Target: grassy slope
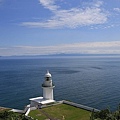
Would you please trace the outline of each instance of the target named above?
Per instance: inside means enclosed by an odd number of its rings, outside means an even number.
[[[64,104],[60,104],[60,105],[53,106],[51,107],[43,108],[42,110],[45,112],[52,117],[58,119],[63,120],[63,118],[66,120],[89,120],[90,118],[90,114],[92,114],[88,111],[81,109],[68,105]],[[47,118],[42,112],[40,112],[41,110],[34,110],[36,111],[31,111],[29,115],[33,117],[34,118],[38,119],[39,120],[43,120]]]

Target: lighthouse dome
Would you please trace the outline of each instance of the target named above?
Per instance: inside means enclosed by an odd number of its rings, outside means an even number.
[[[46,72],[45,77],[52,77],[50,73],[49,72],[48,70],[47,73]]]

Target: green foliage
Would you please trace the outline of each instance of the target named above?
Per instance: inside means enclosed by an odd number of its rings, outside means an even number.
[[[102,111],[95,113],[94,117],[96,118],[105,119],[108,115],[109,113],[110,115],[110,111],[107,109],[103,110],[100,110]]]
[[[3,111],[1,112],[0,113],[0,120],[31,120],[27,118],[26,118],[24,114],[15,113],[11,111]]]
[[[118,110],[114,111],[116,112],[112,112],[108,109],[102,110],[100,112],[96,112],[96,114],[94,111],[91,113],[90,120],[120,120],[120,106],[119,104]]]

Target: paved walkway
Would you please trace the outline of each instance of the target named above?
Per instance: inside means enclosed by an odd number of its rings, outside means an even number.
[[[25,113],[24,110],[13,109],[10,111],[20,113]]]

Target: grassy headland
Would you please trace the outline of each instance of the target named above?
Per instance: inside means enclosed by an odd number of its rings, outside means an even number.
[[[54,119],[65,120],[89,120],[90,118],[91,112],[78,108],[68,105],[64,104],[60,104],[58,105],[57,105],[41,109],[34,110],[29,113],[29,117],[30,116],[36,119],[40,120],[44,120],[48,118]]]

